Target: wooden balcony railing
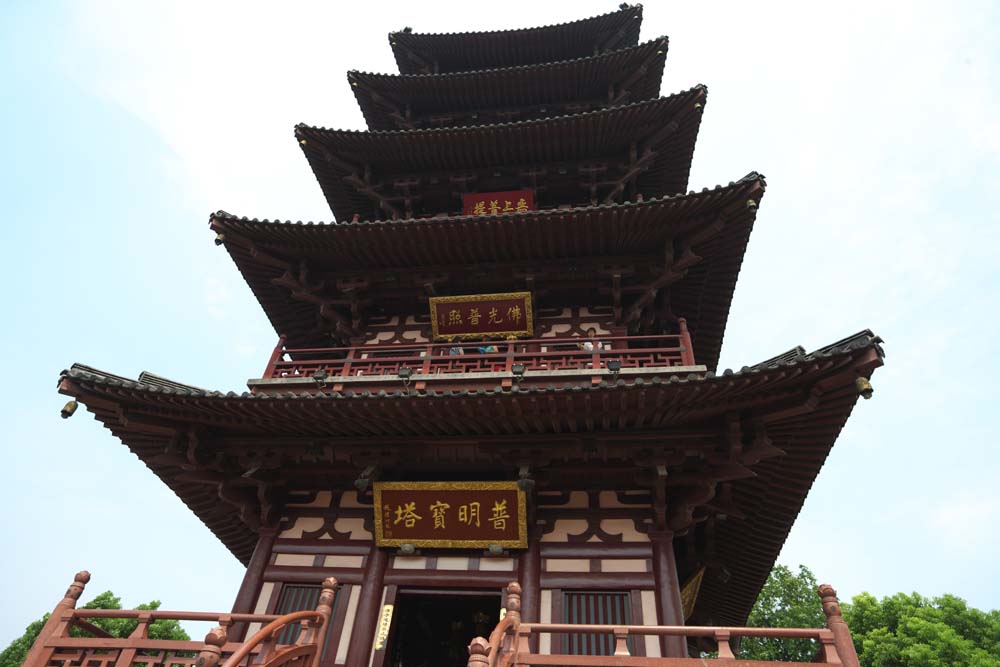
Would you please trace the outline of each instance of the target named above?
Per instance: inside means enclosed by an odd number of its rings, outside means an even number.
[[[848,628],[842,617],[835,590],[828,585],[821,586],[818,591],[827,620],[827,627],[806,629],[691,626],[658,626],[527,623],[521,621],[521,588],[516,581],[507,586],[506,614],[488,639],[477,637],[470,643],[468,667],[526,667],[534,665],[549,667],[704,667],[711,665],[749,667],[794,667],[803,663],[791,662],[743,660],[734,651],[733,640],[742,637],[753,637],[816,640],[819,649],[813,663],[859,667],[859,662]],[[628,639],[634,636],[706,638],[715,642],[718,657],[650,657],[632,656]],[[613,655],[582,655],[544,654],[531,650],[540,634],[582,634],[612,636],[613,642]]]
[[[287,348],[281,338],[264,372],[263,379],[301,379],[335,383],[339,380],[399,375],[401,370],[413,374],[415,380],[456,379],[460,374],[517,372],[528,375],[559,371],[586,371],[596,369],[608,369],[609,362],[620,371],[631,369],[678,367],[692,367],[696,364],[689,334],[682,319],[679,334],[647,336],[605,336],[592,339],[578,337],[525,339],[506,341],[374,345],[334,348]]]
[[[316,611],[300,611],[284,615],[238,614],[149,610],[117,610],[75,609],[76,603],[90,578],[86,571],[77,574],[61,602],[56,606],[27,655],[22,667],[131,667],[136,664],[175,667],[242,667],[257,665],[264,667],[316,667],[321,656],[337,582],[332,578],[325,579]],[[205,642],[149,639],[149,624],[164,619],[187,621],[209,621],[219,624],[205,636]],[[113,637],[90,621],[99,618],[136,619],[139,623],[127,639]],[[259,623],[264,626],[245,642],[228,642],[228,630],[236,623]],[[299,626],[298,638],[293,645],[277,644],[282,632],[288,626]],[[71,636],[72,627],[92,636],[86,637]]]

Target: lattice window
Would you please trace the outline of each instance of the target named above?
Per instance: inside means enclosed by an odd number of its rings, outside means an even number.
[[[564,617],[568,624],[629,625],[631,621],[631,611],[630,594],[626,592],[579,592],[564,592]],[[615,639],[611,633],[597,634],[574,634],[567,635],[567,653],[573,655],[613,655]]]
[[[305,610],[315,610],[318,604],[320,594],[322,590],[320,586],[306,585],[284,585],[282,589],[281,596],[275,613],[280,615]],[[301,631],[301,626],[297,624],[283,629],[278,638],[278,644],[293,644],[298,638]],[[328,652],[331,648],[333,625],[331,617],[331,622],[328,626],[326,640],[320,661],[325,661]],[[331,608],[336,611],[339,595],[339,588]]]

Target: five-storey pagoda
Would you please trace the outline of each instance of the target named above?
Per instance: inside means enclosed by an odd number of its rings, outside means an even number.
[[[347,73],[370,130],[349,132],[299,124],[294,132],[336,219],[321,225],[249,219],[220,212],[210,216],[216,243],[228,251],[280,337],[263,373],[243,394],[206,391],[144,373],[135,382],[77,364],[62,374],[60,391],[81,402],[170,487],[248,568],[233,612],[280,613],[315,608],[324,576],[339,580],[320,666],[409,667],[425,662],[464,666],[470,638],[488,634],[501,618],[501,589],[514,579],[521,584],[521,621],[629,625],[741,625],[745,619],[827,454],[882,356],[879,339],[867,330],[809,354],[799,347],[737,372],[716,370],[733,291],[766,183],[756,172],[717,188],[688,192],[688,173],[707,95],[705,86],[659,97],[668,39],[639,42],[642,6],[623,4],[618,12],[543,28],[454,34],[390,33],[400,75]],[[599,636],[550,634],[531,641],[538,653],[602,654],[615,647]],[[697,638],[651,636],[628,641],[632,656],[683,656],[705,645]]]

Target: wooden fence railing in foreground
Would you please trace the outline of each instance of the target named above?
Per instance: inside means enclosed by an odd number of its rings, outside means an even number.
[[[535,665],[549,667],[692,667],[697,665],[743,667],[794,667],[804,663],[744,660],[735,655],[731,641],[740,637],[751,637],[816,640],[820,650],[812,663],[859,667],[859,661],[848,629],[841,614],[835,590],[828,585],[820,586],[819,591],[828,627],[807,629],[687,626],[655,626],[521,623],[521,586],[514,581],[507,586],[506,615],[488,639],[477,637],[470,643],[468,667],[526,667]],[[718,658],[667,657],[643,657],[631,655],[628,644],[629,637],[649,635],[665,637],[708,638],[716,643]],[[532,637],[545,633],[554,634],[604,634],[614,636],[614,655],[596,656],[531,653]]]
[[[79,572],[45,624],[21,667],[70,667],[76,665],[91,667],[131,667],[135,664],[181,667],[237,667],[243,665],[260,665],[264,667],[317,667],[322,651],[337,584],[334,578],[326,579],[315,611],[300,611],[284,615],[238,614],[149,610],[118,610],[76,609],[76,604],[90,578],[89,572]],[[150,623],[166,619],[188,621],[209,621],[219,624],[206,635],[204,642],[149,639],[148,634]],[[128,638],[115,638],[90,621],[99,618],[137,619],[138,625]],[[228,629],[236,623],[259,623],[264,626],[245,642],[228,642]],[[277,641],[285,627],[300,626],[296,643],[281,646]],[[71,637],[70,628],[77,628],[92,637]]]

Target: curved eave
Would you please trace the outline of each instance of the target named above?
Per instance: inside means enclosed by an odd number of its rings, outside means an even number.
[[[223,243],[278,333],[287,335],[291,346],[330,345],[317,331],[317,306],[289,299],[287,290],[271,282],[286,270],[281,264],[296,266],[305,259],[313,273],[394,270],[410,272],[461,266],[499,264],[518,261],[629,255],[633,253],[660,255],[668,238],[681,243],[716,222],[724,224],[717,234],[693,245],[691,250],[702,259],[669,288],[676,314],[687,318],[698,363],[714,369],[717,365],[735,285],[765,185],[763,177],[754,173],[735,183],[689,194],[639,202],[562,210],[547,210],[487,217],[464,217],[339,224],[287,223],[251,220],[217,212],[211,219],[211,229],[224,238]]]
[[[528,391],[448,392],[430,395],[377,394],[269,395],[238,394],[150,385],[78,368],[62,372],[59,391],[79,400],[182,499],[243,563],[249,560],[256,537],[231,508],[219,502],[214,485],[187,481],[163,453],[176,446],[175,435],[193,427],[209,435],[271,435],[315,437],[402,435],[454,436],[448,426],[456,414],[476,413],[478,432],[460,431],[463,438],[509,433],[512,425],[539,423],[549,430],[586,431],[609,421],[615,431],[634,429],[654,430],[718,419],[733,410],[750,409],[767,422],[769,438],[787,454],[758,464],[758,477],[736,483],[736,500],[746,519],[724,523],[717,535],[716,550],[734,576],[728,585],[707,577],[699,601],[699,613],[712,613],[717,623],[741,625],[768,573],[812,483],[856,401],[855,376],[869,375],[883,362],[878,338],[865,331],[840,345],[789,360],[719,376],[676,378],[590,387],[553,387]]]
[[[403,114],[408,110],[414,118],[452,112],[553,105],[604,100],[607,107],[609,86],[628,82],[628,103],[658,97],[668,45],[666,36],[643,44],[583,58],[533,65],[442,74],[391,75],[352,71],[348,73],[348,79],[370,130],[390,131],[404,128],[405,118],[393,117],[394,111]]]
[[[606,50],[635,45],[638,41],[642,18],[642,5],[633,5],[599,16],[554,25],[508,30],[453,33],[418,33],[403,31],[390,33],[388,38],[401,74],[437,73],[516,66],[584,57]]]
[[[655,151],[655,160],[637,176],[637,191],[652,198],[686,191],[692,156],[708,91],[705,86],[700,86],[666,97],[595,111],[537,120],[466,127],[394,131],[348,131],[300,125],[295,128],[296,137],[336,218],[342,221],[375,208],[371,199],[344,179],[359,178],[369,169],[374,181],[388,183],[397,178],[453,171],[481,171],[487,167],[549,165],[575,161],[608,159],[620,162],[628,158],[630,146]]]

